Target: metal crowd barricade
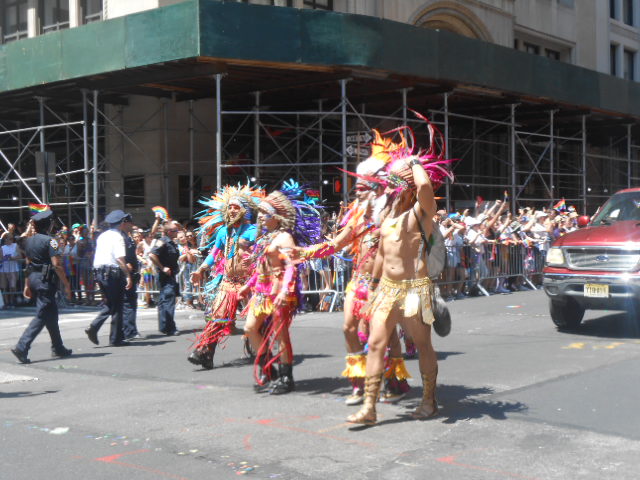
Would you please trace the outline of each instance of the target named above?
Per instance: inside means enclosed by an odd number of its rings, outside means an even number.
[[[534,276],[541,276],[546,252],[535,245],[484,244],[479,246],[464,245],[455,247],[447,247],[445,267],[439,279],[435,283],[442,285],[458,285],[458,288],[477,289],[484,295],[489,296],[485,281],[513,277],[520,278],[532,288],[536,288],[534,281]],[[329,259],[326,276],[308,266],[303,295],[316,294],[322,297],[332,296],[328,311],[332,312],[344,299],[344,293],[351,276],[352,262],[337,255]],[[94,277],[91,258],[78,258],[62,254],[63,267],[71,285],[72,303],[81,303],[94,304],[101,296]],[[190,265],[182,264],[178,276],[179,287],[184,299],[193,298],[201,308],[206,302],[204,290],[206,276],[200,286],[192,285],[189,278],[191,272],[195,271],[201,264],[203,259],[199,256],[196,263]],[[138,294],[142,296],[148,294],[155,295],[159,293],[158,277],[155,268],[142,265]],[[24,286],[24,271],[25,259],[17,260],[18,266],[16,288],[1,292],[5,295],[15,295],[21,299]],[[61,292],[58,304],[67,307],[68,303]],[[0,267],[0,275],[4,273]]]
[[[469,289],[477,288],[485,297],[491,295],[482,283],[486,280],[494,280],[513,277],[520,278],[532,288],[537,288],[531,278],[535,275],[541,275],[544,264],[545,251],[536,246],[488,243],[480,245],[473,245],[451,246],[446,247],[446,255],[445,268],[436,283],[440,285],[464,285]]]

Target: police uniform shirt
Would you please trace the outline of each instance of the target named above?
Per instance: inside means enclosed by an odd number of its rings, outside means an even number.
[[[99,268],[103,266],[117,267],[118,265],[117,258],[125,257],[126,253],[124,239],[120,230],[114,228],[104,232],[98,237],[96,247],[93,266],[95,268]]]
[[[157,256],[159,261],[163,268],[169,267],[174,275],[178,272],[178,259],[180,255],[178,247],[168,236],[165,236],[160,239],[161,244],[153,248],[150,253],[151,253]]]
[[[58,244],[56,240],[47,235],[38,233],[25,239],[25,255],[34,266],[51,265],[51,257],[58,255]]]
[[[136,245],[134,240],[129,236],[123,232],[121,232],[123,239],[125,243],[125,263],[130,264],[133,269],[131,273],[137,273],[139,268],[138,259],[136,253]]]

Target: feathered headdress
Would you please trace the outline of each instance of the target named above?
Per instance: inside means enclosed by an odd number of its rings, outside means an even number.
[[[304,188],[292,179],[285,182],[282,188],[267,195],[260,203],[258,209],[272,216],[278,220],[281,228],[290,232],[299,246],[306,246],[320,241],[322,236],[320,214],[316,207],[302,200],[304,196]]]
[[[199,203],[207,207],[195,216],[200,224],[200,233],[210,239],[214,238],[220,228],[226,224],[227,214],[227,209],[230,204],[236,204],[245,210],[245,219],[251,222],[255,220],[255,214],[258,202],[264,197],[264,190],[248,185],[240,185],[236,186],[224,186],[210,198],[199,199]]]
[[[399,191],[409,188],[416,188],[409,162],[415,158],[421,162],[429,177],[435,190],[448,178],[454,180],[453,174],[445,166],[455,160],[445,159],[446,147],[443,136],[439,129],[425,117],[416,111],[411,110],[416,116],[427,123],[430,138],[429,149],[415,152],[415,137],[413,129],[408,126],[399,127],[381,134],[374,129],[375,140],[372,144],[372,154],[366,161],[361,163],[356,173],[346,172],[368,182],[373,182],[394,188]],[[395,143],[392,136],[396,134],[400,137],[400,141]]]

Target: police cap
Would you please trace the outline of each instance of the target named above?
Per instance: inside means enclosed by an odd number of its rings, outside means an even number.
[[[121,210],[114,210],[108,214],[105,218],[105,222],[109,224],[118,224],[126,219],[131,220],[131,215],[126,213]]]

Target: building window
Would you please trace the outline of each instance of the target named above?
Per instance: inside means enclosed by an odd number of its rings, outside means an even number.
[[[624,52],[624,66],[623,77],[627,80],[635,80],[635,52],[630,51],[625,49]]]
[[[622,20],[625,24],[633,26],[634,25],[633,18],[634,13],[633,6],[634,0],[622,0]]]
[[[545,53],[546,57],[552,59],[556,60],[560,60],[560,52],[555,50],[549,49],[545,49]]]
[[[617,45],[611,44],[610,47],[610,74],[614,76],[617,76],[618,72],[617,65]]]
[[[188,208],[190,205],[190,190],[192,193],[193,201],[193,205],[196,206],[199,193],[202,191],[202,177],[200,176],[194,175],[193,180],[193,188],[189,189],[189,181],[190,177],[187,175],[178,175],[178,203],[180,208]]]
[[[123,186],[124,206],[125,208],[132,207],[145,207],[145,175],[136,175],[134,176],[123,176]]]
[[[304,6],[314,9],[329,10],[333,10],[334,6],[333,5],[333,0],[304,0],[303,2]]]
[[[41,33],[46,33],[66,28],[69,28],[69,19],[68,0],[40,0],[38,9],[41,27]]]
[[[524,51],[532,54],[539,55],[540,51],[540,47],[537,45],[525,42],[524,43]]]
[[[241,0],[237,0],[238,3],[242,3],[262,5],[276,6],[285,7],[293,7],[293,0]]]
[[[81,9],[82,7],[82,16],[85,24],[93,22],[102,20],[103,8],[103,0],[82,0]]]
[[[2,42],[7,42],[28,37],[27,16],[27,10],[28,0],[0,0],[0,25]]]
[[[617,11],[616,6],[617,0],[609,0],[609,4],[610,16],[611,19],[616,19],[617,17]]]
[[[575,0],[558,0],[558,3],[564,7],[573,9],[575,6]]]

